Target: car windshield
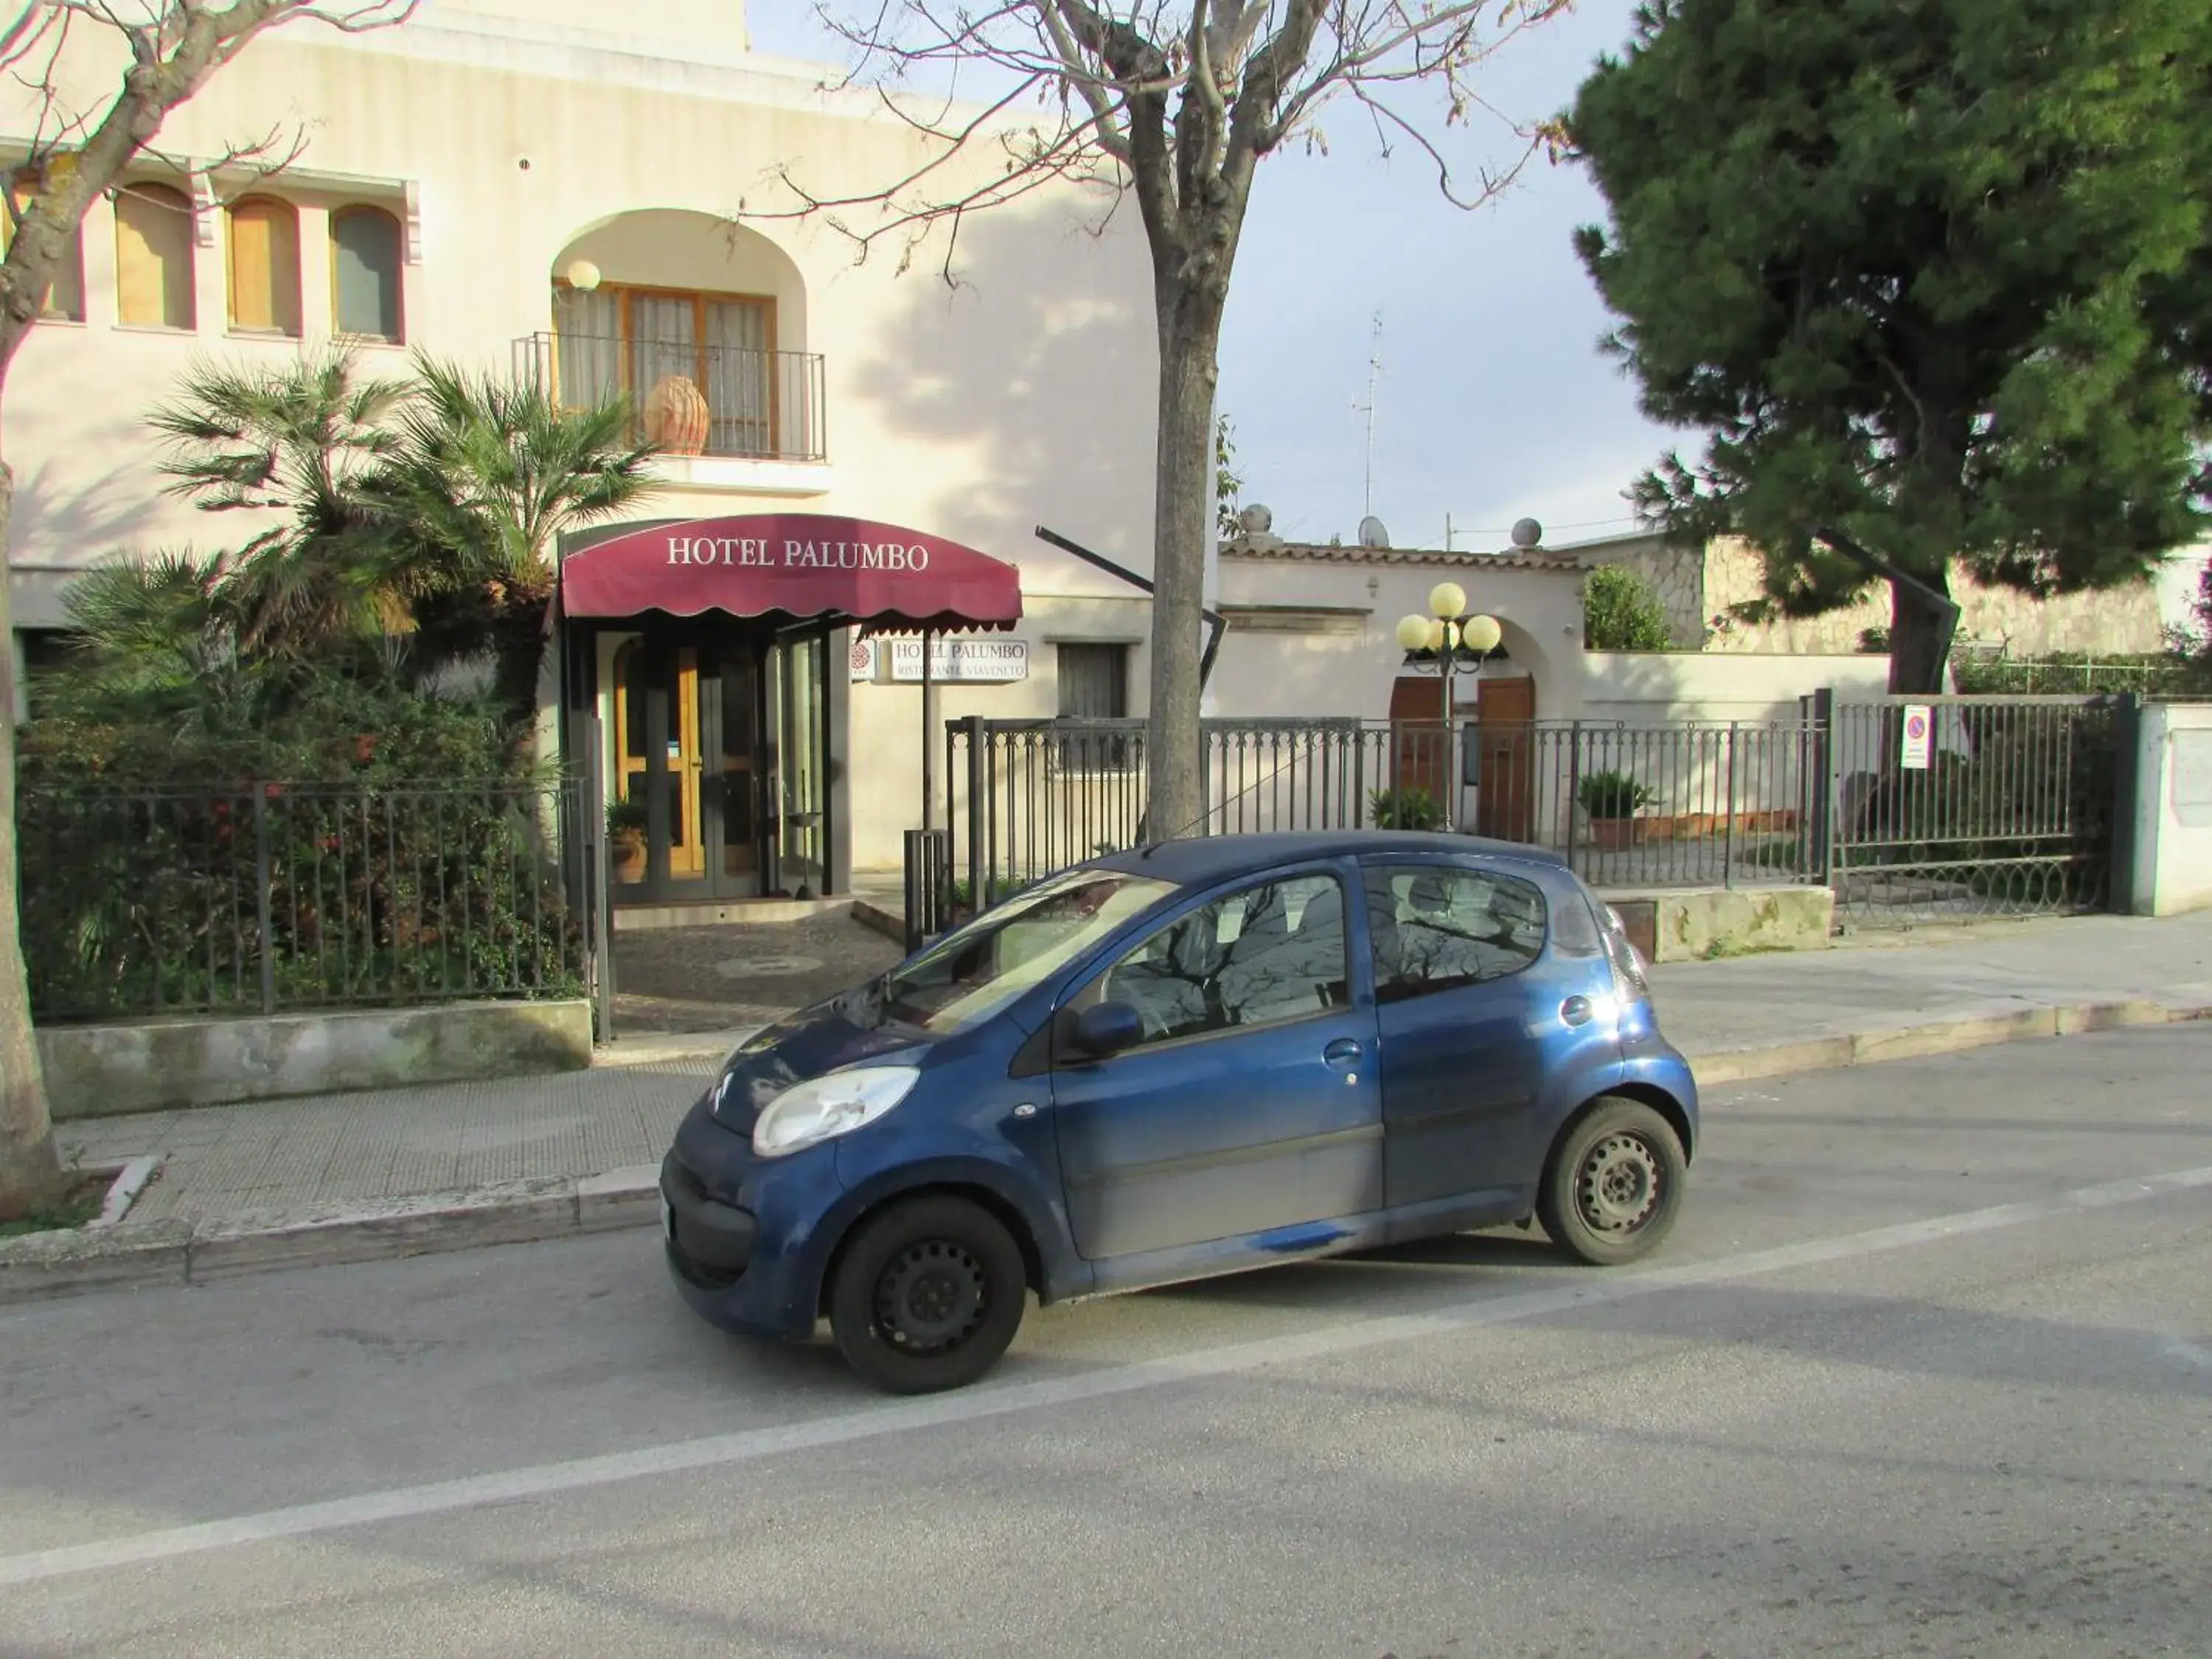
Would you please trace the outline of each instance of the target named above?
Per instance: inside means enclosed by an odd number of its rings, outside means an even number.
[[[1063,969],[1133,917],[1176,890],[1174,884],[1115,871],[1080,868],[1055,876],[980,915],[878,982],[873,1000],[878,1017],[943,1035],[966,1030],[990,1018],[1026,991]]]

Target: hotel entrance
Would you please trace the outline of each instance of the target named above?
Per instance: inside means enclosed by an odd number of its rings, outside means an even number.
[[[1013,568],[940,538],[866,521],[787,514],[622,527],[570,544],[562,563],[561,597],[568,753],[595,775],[605,811],[605,894],[617,908],[713,907],[753,899],[823,898],[848,889],[850,836],[842,824],[848,673],[839,631],[863,623],[939,631],[1008,625],[1020,616],[1019,578]]]
[[[661,623],[597,629],[593,650],[602,696],[610,893],[617,903],[678,904],[775,896],[818,897],[826,886],[830,820],[826,630],[819,626],[777,631],[733,623]]]

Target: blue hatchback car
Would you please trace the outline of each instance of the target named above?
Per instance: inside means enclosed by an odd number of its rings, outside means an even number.
[[[1554,1243],[1588,1263],[1624,1263],[1656,1246],[1678,1217],[1698,1119],[1692,1070],[1658,1031],[1640,965],[1615,916],[1558,860],[1530,848],[1438,835],[1341,832],[1178,841],[1098,859],[1048,878],[947,934],[877,981],[768,1028],[741,1047],[681,1125],[661,1171],[665,1254],[683,1297],[714,1323],[743,1332],[801,1339],[825,1316],[848,1363],[878,1387],[912,1394],[965,1384],[986,1372],[1012,1342],[1032,1290],[1042,1304],[1537,1218]]]

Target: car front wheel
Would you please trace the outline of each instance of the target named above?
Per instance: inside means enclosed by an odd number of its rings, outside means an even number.
[[[1678,1133],[1662,1115],[1646,1103],[1620,1097],[1607,1097],[1569,1130],[1556,1148],[1539,1193],[1538,1218],[1554,1243],[1583,1262],[1601,1266],[1625,1264],[1650,1252],[1663,1240],[1677,1218],[1683,1196],[1687,1162]]]
[[[841,1256],[830,1291],[832,1334],[848,1364],[867,1382],[890,1393],[921,1394],[961,1387],[985,1375],[1011,1344],[1024,1313],[1026,1279],[1021,1250],[1005,1226],[988,1211],[963,1198],[927,1197],[898,1203],[866,1221]]]

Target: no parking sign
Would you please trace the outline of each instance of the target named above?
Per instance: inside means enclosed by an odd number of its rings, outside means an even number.
[[[1930,705],[1906,705],[1904,711],[1903,740],[1900,763],[1902,769],[1920,770],[1929,769],[1930,763],[1932,724]]]

